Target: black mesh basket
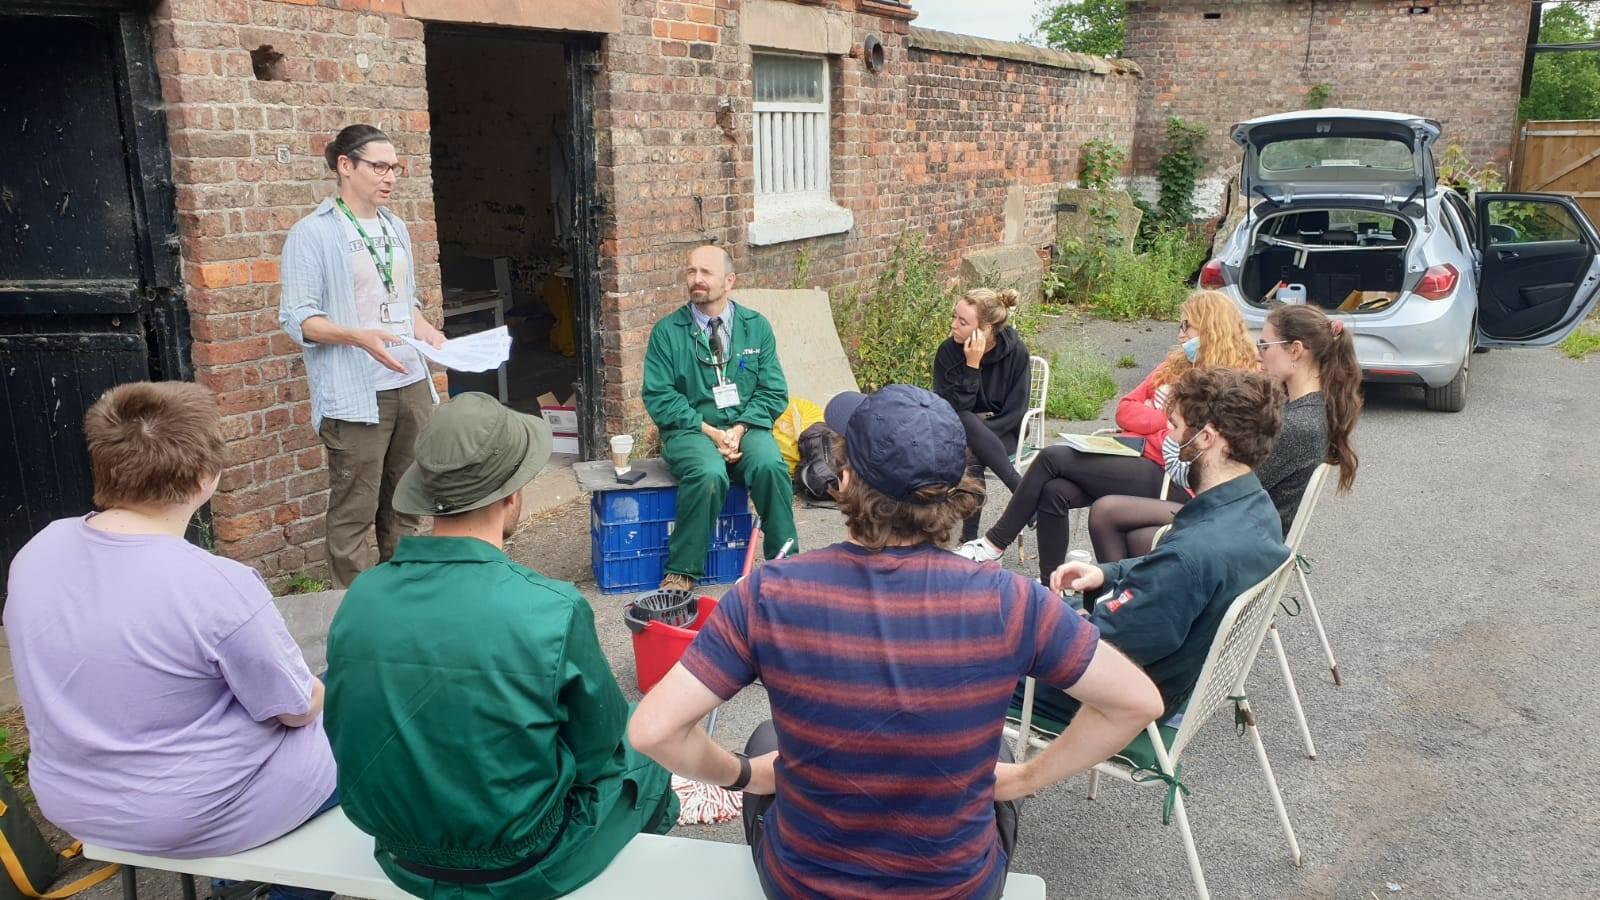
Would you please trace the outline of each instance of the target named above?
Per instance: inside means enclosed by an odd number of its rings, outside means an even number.
[[[650,622],[654,621],[680,628],[690,626],[697,617],[697,597],[689,590],[662,590],[642,596],[625,607],[624,614],[625,622],[631,631],[639,632]]]

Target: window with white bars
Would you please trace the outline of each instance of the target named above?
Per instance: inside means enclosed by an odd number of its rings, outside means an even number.
[[[849,231],[854,225],[851,211],[833,202],[830,195],[830,171],[829,70],[826,58],[758,52],[753,55],[754,99],[754,217],[746,234],[751,245],[765,245]]]
[[[828,73],[826,59],[757,53],[754,57],[755,116],[754,153],[757,196],[812,194],[827,197],[829,190],[829,126]]]

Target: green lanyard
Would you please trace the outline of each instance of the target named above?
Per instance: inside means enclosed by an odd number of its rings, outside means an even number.
[[[380,215],[378,218],[381,232],[386,240],[386,258],[381,261],[373,242],[346,204],[340,197],[335,203],[355,228],[369,253],[387,292],[391,298],[397,297],[393,277],[393,238],[389,235]]]

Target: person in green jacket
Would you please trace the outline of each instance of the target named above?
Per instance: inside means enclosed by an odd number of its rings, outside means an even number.
[[[787,387],[769,322],[757,312],[737,305],[728,295],[735,281],[732,259],[723,248],[707,245],[691,251],[685,271],[689,303],[663,318],[652,329],[644,361],[642,398],[647,411],[660,431],[663,455],[677,481],[677,514],[660,589],[691,589],[703,575],[712,532],[732,480],[747,486],[763,524],[765,558],[774,558],[786,542],[796,541],[791,478],[772,435],[772,425],[788,405]]]
[[[416,460],[397,484],[393,504],[409,514],[434,516],[433,535],[403,537],[393,558],[356,578],[332,621],[328,638],[327,721],[343,808],[351,823],[375,838],[375,859],[397,887],[423,898],[534,900],[565,895],[596,877],[639,832],[665,833],[676,821],[679,805],[666,770],[636,752],[624,739],[628,708],[599,645],[591,608],[570,583],[554,581],[511,561],[501,549],[521,514],[520,490],[543,467],[551,452],[551,430],[541,419],[514,413],[486,394],[466,393],[446,404],[423,429],[416,446]]]

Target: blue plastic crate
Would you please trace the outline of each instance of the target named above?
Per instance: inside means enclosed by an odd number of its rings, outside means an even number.
[[[604,491],[593,494],[591,502],[592,517],[596,526],[606,526],[647,522],[670,522],[676,518],[676,487]],[[741,485],[731,485],[724,506],[719,515],[738,515],[749,513],[748,490]]]
[[[598,543],[599,552],[608,554],[665,549],[675,518],[675,487],[640,491],[612,491],[594,494],[591,503],[591,536]],[[753,516],[749,513],[748,494],[744,488],[735,486],[730,491],[712,534],[712,543],[748,540],[753,526]]]
[[[665,572],[666,550],[627,552],[608,554],[600,551],[597,539],[593,547],[594,575],[601,592],[607,594],[644,591],[654,589],[659,583]],[[726,583],[736,580],[741,573],[746,549],[746,541],[740,541],[724,545],[714,544],[708,552],[705,576],[699,580],[700,584]]]

